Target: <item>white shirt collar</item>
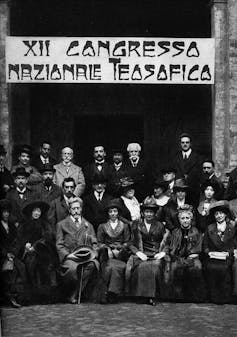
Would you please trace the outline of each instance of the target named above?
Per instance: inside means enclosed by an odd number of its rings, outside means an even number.
[[[94,191],[94,194],[97,200],[99,200],[99,197],[101,201],[102,200],[104,193],[104,191],[103,191],[100,193],[99,193],[96,191]]]
[[[110,220],[109,222],[113,230],[117,227],[118,223],[118,219],[117,219],[113,222]]]
[[[73,222],[75,223],[76,221],[76,219],[71,215],[70,217]],[[77,223],[78,222],[80,224],[82,219],[81,215],[80,217],[79,215]]]
[[[184,154],[188,159],[191,154],[192,150],[191,147],[189,150],[185,152],[186,151],[182,151],[182,155],[184,159]]]
[[[49,158],[48,157],[46,158],[41,155],[40,154],[40,158],[43,164],[49,163]]]
[[[16,186],[16,190],[21,194],[25,193],[26,189],[26,187],[21,190],[17,187]]]

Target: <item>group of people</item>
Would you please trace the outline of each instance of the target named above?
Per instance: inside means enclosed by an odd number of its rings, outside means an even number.
[[[107,163],[105,150],[102,144],[93,148],[93,162],[82,169],[73,163],[73,150],[69,147],[62,148],[61,160],[58,164],[50,155],[51,145],[47,141],[41,144],[39,156],[33,157],[29,146],[24,146],[19,150],[18,163],[9,171],[4,165],[6,154],[4,147],[0,145],[0,247],[1,301],[17,308],[25,304],[67,301],[73,304],[88,300],[101,303],[114,303],[125,297],[134,298],[137,302],[155,305],[159,300],[182,301],[211,301],[217,303],[224,303],[236,301],[237,295],[237,234],[236,230],[237,206],[237,169],[232,171],[227,187],[215,174],[215,163],[210,159],[201,160],[200,156],[192,149],[191,136],[183,133],[180,137],[180,151],[168,167],[163,167],[153,178],[141,156],[141,146],[137,143],[131,143],[127,145],[128,159],[126,160],[121,150],[114,151],[112,164]]]

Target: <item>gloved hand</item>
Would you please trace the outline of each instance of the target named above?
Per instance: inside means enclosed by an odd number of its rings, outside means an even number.
[[[142,252],[139,251],[135,254],[143,261],[147,261],[148,258],[147,255]]]

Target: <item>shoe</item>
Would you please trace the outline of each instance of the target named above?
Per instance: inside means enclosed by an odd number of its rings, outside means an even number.
[[[72,304],[77,304],[77,293],[74,292],[69,298],[68,296],[68,302]]]
[[[9,297],[9,302],[13,308],[19,308],[22,306],[14,299],[16,298],[11,297],[10,299]]]
[[[156,300],[154,299],[156,298],[149,298],[148,300],[148,304],[153,305],[151,306],[156,306],[157,304]]]

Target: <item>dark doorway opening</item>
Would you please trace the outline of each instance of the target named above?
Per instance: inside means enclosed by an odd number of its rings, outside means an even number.
[[[107,153],[109,161],[113,150],[119,149],[125,152],[128,142],[137,142],[143,145],[144,129],[143,115],[131,115],[88,115],[90,116],[83,115],[75,117],[74,130],[74,141],[75,157],[77,161],[78,159],[80,164],[84,165],[92,159],[93,147],[96,145],[103,145]]]

